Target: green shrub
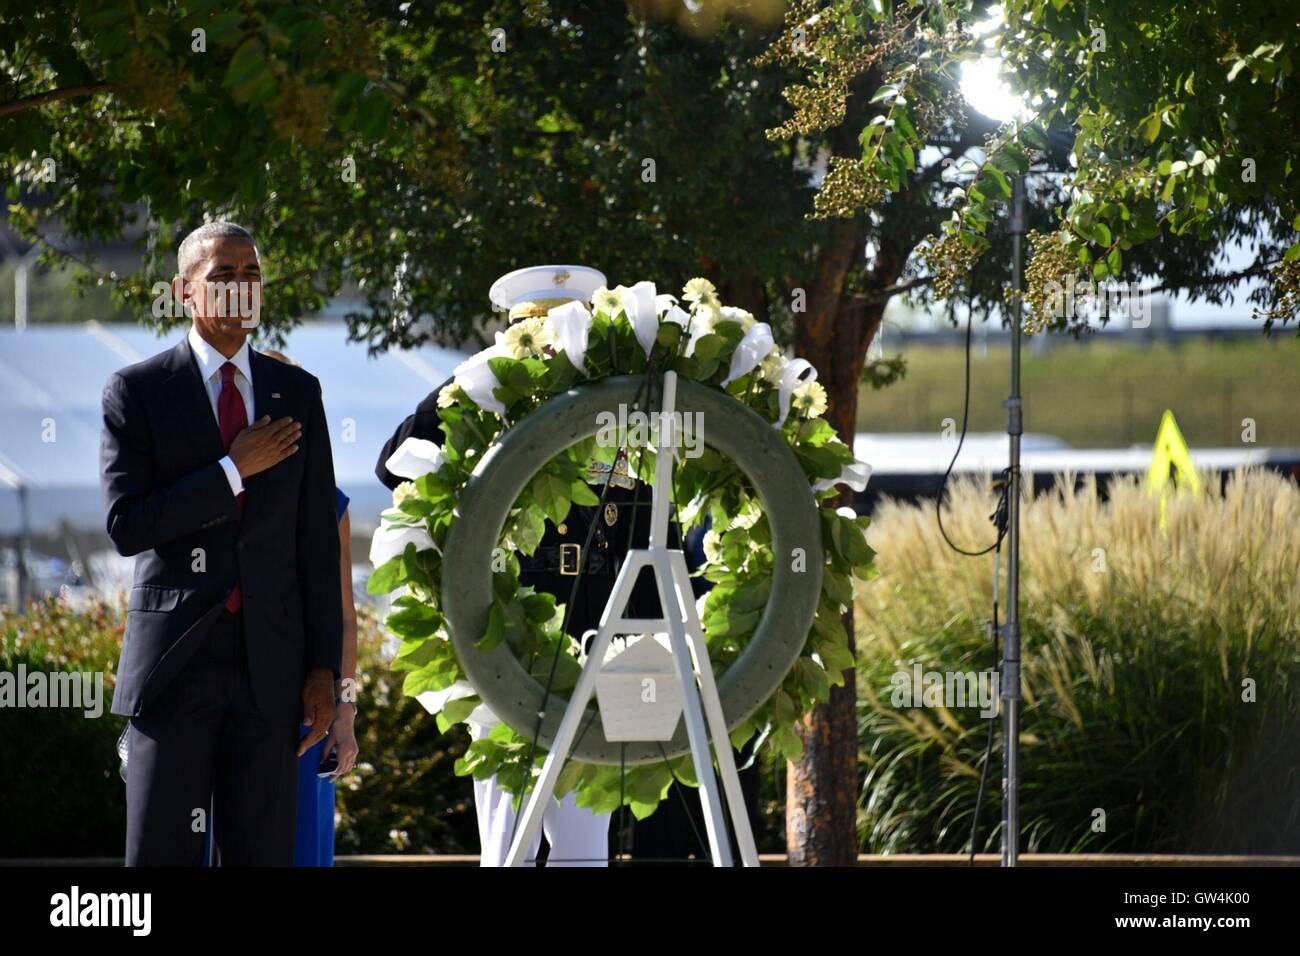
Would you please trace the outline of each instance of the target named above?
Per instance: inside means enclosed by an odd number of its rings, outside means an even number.
[[[1300,830],[1300,487],[1274,474],[1247,472],[1230,477],[1223,492],[1169,500],[1166,532],[1160,529],[1160,505],[1135,481],[1116,483],[1103,503],[1090,483],[1077,493],[1064,488],[1024,503],[1021,607],[1025,701],[1022,706],[1022,851],[1295,852]],[[994,666],[984,626],[990,607],[992,559],[957,556],[940,539],[933,508],[885,503],[869,531],[881,576],[860,588],[857,602],[861,752],[865,774],[860,806],[860,840],[868,852],[952,852],[966,850],[988,726],[975,709],[894,707],[890,677],[919,661],[926,671],[979,671]],[[955,542],[970,550],[991,541],[989,490],[966,483],[954,488],[943,524]],[[1001,748],[994,747],[978,848],[993,851],[999,842]],[[1098,809],[1105,814],[1105,832],[1094,829]],[[1255,702],[1245,702],[1246,682],[1253,682]]]
[[[90,719],[78,708],[0,708],[0,857],[122,856],[125,838],[125,794],[115,745],[126,719],[108,713],[122,633],[121,609],[96,603],[83,612],[73,612],[55,599],[31,603],[26,614],[17,615],[0,608],[0,670],[16,675],[21,664],[28,672],[94,672],[103,675],[102,714]]]
[[[0,671],[16,673],[21,663],[28,671],[89,671],[103,673],[103,714],[97,719],[87,719],[81,710],[48,708],[0,709],[0,857],[122,856],[125,838],[125,788],[120,776],[116,742],[127,720],[108,713],[123,630],[122,608],[98,603],[82,611],[73,611],[54,598],[31,604],[24,615],[0,610]],[[477,852],[477,835],[470,780],[453,776],[452,766],[469,741],[461,730],[443,736],[417,702],[400,695],[400,674],[396,681],[382,655],[382,632],[372,613],[362,609],[359,640],[360,671],[358,739],[361,750],[357,770],[340,784],[338,794],[337,852],[342,853],[436,853]]]

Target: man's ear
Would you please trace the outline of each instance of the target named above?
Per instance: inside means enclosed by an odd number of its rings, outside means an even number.
[[[192,318],[194,314],[191,301],[193,290],[193,283],[177,274],[172,281],[172,294],[175,300],[180,303],[186,316]]]

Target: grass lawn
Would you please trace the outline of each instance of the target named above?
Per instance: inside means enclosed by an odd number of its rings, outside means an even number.
[[[1062,337],[1056,347],[1036,356],[1026,342],[1022,370],[1026,430],[1057,435],[1077,447],[1121,447],[1152,442],[1163,410],[1170,407],[1192,447],[1241,447],[1244,418],[1254,419],[1256,445],[1300,447],[1300,341],[1293,331],[1282,330],[1269,339],[1238,341],[1190,340],[1175,344],[1138,345],[1094,340],[1081,343]],[[911,346],[904,352],[908,369],[903,381],[877,392],[864,387],[859,402],[858,429],[871,432],[941,432],[948,417],[961,426],[964,350],[959,346]],[[972,350],[970,431],[1005,432],[1006,415],[1000,404],[1009,391],[1008,345],[993,343],[982,356],[977,341]]]

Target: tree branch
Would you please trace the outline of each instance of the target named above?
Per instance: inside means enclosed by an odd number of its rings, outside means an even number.
[[[1191,291],[1200,286],[1234,283],[1243,279],[1267,275],[1272,268],[1283,260],[1277,259],[1270,262],[1257,262],[1236,272],[1205,276],[1197,279],[1194,284],[1190,283],[1162,283],[1158,285],[1140,290],[1140,294],[1149,294],[1170,290],[1177,291]]]
[[[911,279],[865,293],[846,293],[846,296],[863,305],[879,304],[887,301],[894,296],[918,287],[927,286],[933,283],[936,277],[932,276],[924,276]]]
[[[13,115],[44,106],[50,103],[91,95],[112,89],[112,85],[105,81],[77,86],[60,88],[26,96],[0,105],[0,118]]]

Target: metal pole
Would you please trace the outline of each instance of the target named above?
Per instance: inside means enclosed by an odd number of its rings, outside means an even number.
[[[28,602],[31,598],[31,588],[30,571],[28,564],[31,537],[27,488],[25,484],[18,484],[17,493],[20,515],[20,529],[18,541],[17,566],[17,609],[20,614],[25,610]]]
[[[34,246],[20,258],[16,265],[14,274],[15,304],[14,320],[16,329],[21,332],[27,327],[29,318],[28,314],[29,296],[28,288],[30,268],[35,261],[39,253],[39,246]]]
[[[1021,488],[1020,457],[1023,424],[1020,373],[1020,357],[1022,266],[1022,237],[1025,232],[1025,194],[1024,177],[1018,176],[1014,178],[1010,229],[1013,257],[1013,295],[1011,313],[1011,395],[1003,404],[1007,411],[1010,454],[1008,482],[1008,563],[1007,608],[1000,694],[1003,705],[1003,806],[1002,865],[1010,868],[1018,865],[1019,816],[1018,789],[1018,737],[1020,690],[1020,637],[1018,608],[1020,536],[1019,531],[1019,512]]]

